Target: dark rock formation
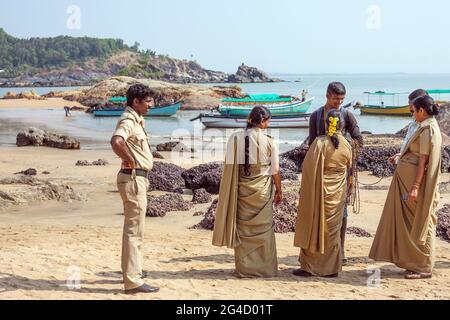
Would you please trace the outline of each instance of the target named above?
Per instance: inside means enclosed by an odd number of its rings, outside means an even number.
[[[295,232],[295,228],[297,215],[298,211],[298,202],[299,198],[298,193],[293,192],[289,192],[283,191],[283,198],[281,202],[278,206],[274,206],[274,229],[276,233],[282,233]]]
[[[194,152],[196,151],[192,148],[189,148],[181,142],[177,141],[170,141],[170,142],[159,144],[157,146],[157,151],[167,151],[172,152],[170,151],[183,152]]]
[[[53,133],[48,133],[42,130],[34,128],[30,128],[20,131],[17,136],[16,143],[18,147],[33,145],[34,146],[46,146],[55,148],[66,149],[80,149],[80,143],[77,139],[70,137]]]
[[[307,140],[299,146],[287,152],[280,155],[280,164],[281,168],[284,168],[290,170],[294,172],[301,172],[301,167],[309,147],[307,141]]]
[[[448,182],[443,182],[439,184],[439,192],[442,194],[450,194],[450,181]]]
[[[352,226],[347,228],[346,234],[358,236],[356,237],[372,237],[372,235],[364,229],[357,227]]]
[[[201,229],[212,230],[214,229],[215,217],[216,212],[218,203],[218,199],[215,199],[212,203],[210,207],[208,209],[202,220],[197,224],[191,227],[194,229]]]
[[[437,212],[437,216],[438,218],[436,232],[437,236],[442,240],[450,242],[450,204],[445,204],[444,207]]]
[[[149,172],[148,177],[150,184],[149,190],[152,191],[156,190],[161,191],[171,192],[178,193],[182,194],[185,187],[185,182],[181,175],[185,170],[182,168],[173,164],[167,163],[158,162],[154,162],[153,169]]]
[[[196,204],[208,203],[212,201],[212,199],[211,194],[206,191],[206,190],[202,188],[203,189],[198,189],[193,191],[193,197],[192,202]]]
[[[233,83],[243,83],[266,82],[272,82],[281,81],[277,79],[271,79],[271,78],[267,76],[267,74],[262,71],[261,71],[256,68],[247,66],[245,64],[241,64],[243,65],[239,66],[238,71],[235,73],[237,74],[229,75],[228,80],[228,82]]]
[[[152,155],[154,159],[164,159],[164,158],[160,153],[156,151],[152,151]]]
[[[19,172],[13,174],[21,174],[29,176],[33,176],[37,175],[37,170],[33,168],[29,168],[29,169]]]
[[[152,217],[164,217],[167,212],[174,211],[186,211],[190,210],[193,206],[191,202],[184,200],[180,194],[166,194],[158,197],[152,196],[148,196],[148,202],[146,215]]]
[[[203,164],[185,171],[182,174],[186,187],[193,190],[204,188],[208,192],[212,194],[219,194],[220,183],[223,171],[223,162],[210,162],[212,163]]]

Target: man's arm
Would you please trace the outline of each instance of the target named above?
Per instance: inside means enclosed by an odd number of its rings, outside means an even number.
[[[125,143],[124,137],[116,135],[114,136],[113,136],[110,143],[115,154],[121,158],[125,167],[127,167],[131,169],[135,169],[136,168],[136,164],[134,159]]]
[[[317,130],[316,125],[317,119],[317,112],[313,112],[310,118],[309,123],[309,137],[308,144],[310,147],[312,143],[313,143],[317,136]]]
[[[364,146],[363,145],[363,138],[359,127],[355,117],[351,112],[347,112],[347,119],[348,121],[346,125],[347,126],[347,130],[353,139],[357,141],[360,147]]]

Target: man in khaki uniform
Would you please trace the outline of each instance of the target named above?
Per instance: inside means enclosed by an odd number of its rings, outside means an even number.
[[[157,292],[160,288],[147,285],[143,282],[141,247],[144,237],[144,228],[147,205],[147,192],[149,185],[147,174],[154,164],[148,141],[148,137],[145,130],[143,116],[153,104],[150,88],[141,84],[137,84],[130,87],[127,92],[127,107],[118,123],[115,131],[111,140],[112,149],[122,160],[122,165],[117,177],[117,186],[124,204],[124,224],[122,246],[122,271],[126,294]]]

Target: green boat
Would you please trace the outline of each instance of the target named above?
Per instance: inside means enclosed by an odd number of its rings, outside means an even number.
[[[248,116],[253,108],[257,105],[261,105],[268,108],[273,116],[286,116],[306,113],[309,109],[314,99],[314,98],[305,99],[303,101],[298,98],[289,96],[282,96],[271,94],[266,94],[262,95],[250,95],[247,97],[239,99],[229,98],[221,100],[223,104],[218,107],[218,110],[221,115],[234,116]]]

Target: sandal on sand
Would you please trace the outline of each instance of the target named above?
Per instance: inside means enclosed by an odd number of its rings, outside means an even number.
[[[413,280],[420,279],[428,279],[432,278],[432,273],[424,273],[412,272],[410,271],[404,276],[406,280],[407,279]]]

